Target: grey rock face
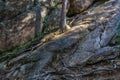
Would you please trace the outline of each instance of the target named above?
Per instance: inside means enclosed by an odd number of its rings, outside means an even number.
[[[109,43],[115,34],[116,34],[117,30],[116,29],[120,26],[116,25],[119,23],[120,13],[120,8],[119,10],[120,4],[119,6],[120,1],[119,0],[115,1],[117,0],[112,0],[100,6],[96,7],[93,8],[88,10],[88,13],[89,11],[91,12],[87,14],[86,13],[85,18],[82,14],[83,19],[82,17],[83,20],[86,18],[91,18],[96,20],[95,23],[96,28],[91,31],[90,34],[89,34],[83,38],[83,39],[80,43],[78,47],[78,50],[72,55],[71,56],[71,57],[66,58],[67,65],[66,63],[64,63],[68,66],[81,65],[84,60],[89,59],[87,58],[93,55],[97,54],[99,53],[95,51],[99,50],[100,48],[103,52],[100,54],[102,55],[102,53],[105,53],[104,49],[108,50],[108,54],[112,52],[110,47],[110,51],[109,48],[104,48],[105,47],[109,45]],[[83,22],[85,21],[81,21],[81,16],[80,19],[77,19],[74,24],[76,23],[77,25],[81,26],[85,25],[83,26],[87,29],[86,27],[90,23],[92,22],[90,21],[88,21],[89,23],[85,23]],[[83,56],[83,52],[84,53],[87,52],[90,54],[88,55],[84,54]],[[111,6],[109,5],[114,6],[114,8],[112,7],[108,7]],[[82,59],[85,55],[86,57],[83,59]],[[114,3],[114,5],[110,5],[113,3]],[[77,24],[78,22],[82,22],[78,24]],[[98,11],[96,10],[100,10],[100,12]],[[104,58],[102,56],[102,59],[101,60]],[[101,49],[102,47],[103,49],[104,50]],[[88,17],[86,17],[87,16],[88,14]],[[79,58],[78,56],[79,54]],[[93,61],[95,61],[94,59]],[[93,15],[95,16],[92,16]]]
[[[90,69],[90,67],[89,65],[86,71],[85,68],[85,67],[79,70],[78,69],[85,65],[88,64],[93,64],[103,60],[115,58],[115,57],[120,55],[120,50],[118,50],[114,47],[110,47],[109,43],[114,35],[116,34],[117,30],[115,30],[119,27],[118,22],[119,24],[120,14],[120,0],[109,0],[109,1],[105,3],[95,7],[92,7],[85,12],[86,13],[80,14],[78,15],[73,22],[73,28],[72,28],[64,33],[58,35],[53,38],[49,41],[45,43],[39,47],[35,50],[23,53],[18,56],[14,58],[9,60],[5,65],[10,66],[8,69],[9,69],[5,76],[5,77],[8,75],[15,77],[12,79],[15,79],[19,77],[21,77],[21,75],[16,75],[17,73],[20,74],[22,73],[19,71],[22,71],[25,79],[27,80],[42,79],[61,79],[61,77],[65,76],[64,79],[65,78],[66,79],[66,75],[65,71],[69,71],[66,73],[68,74],[70,71],[70,74],[75,74],[77,73],[72,70],[75,69],[76,69],[77,72],[81,72],[82,73],[88,71],[86,72],[90,72],[92,69],[95,70],[93,65]],[[68,76],[67,79],[71,80],[75,79],[74,80],[77,78],[75,77],[70,75],[70,77],[67,75]],[[63,73],[59,74],[61,75],[57,75],[54,72],[55,69],[57,72],[58,73],[62,70]],[[58,64],[51,65],[52,60],[54,62],[56,61],[57,63]],[[58,60],[53,58],[55,57],[56,58],[60,57],[60,61],[57,61]],[[52,69],[51,68],[53,69],[52,72],[46,71],[48,70]],[[32,13],[32,11],[30,15],[34,16],[34,12]],[[78,75],[78,77],[77,79],[80,79],[82,77]],[[62,65],[62,69],[59,69],[59,64],[61,68]],[[73,66],[78,66],[78,68],[76,67]],[[100,68],[96,67],[99,69],[102,69]],[[12,73],[11,71],[12,69]]]

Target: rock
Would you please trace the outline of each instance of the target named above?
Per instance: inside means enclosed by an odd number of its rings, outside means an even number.
[[[34,33],[34,24],[35,14],[34,10],[29,11],[29,10],[27,11],[11,20],[4,21],[0,23],[0,29],[2,30],[0,30],[2,34],[0,34],[1,38],[0,36],[0,45],[1,43],[0,48],[0,50],[6,50],[11,49],[16,46],[20,44],[22,44],[28,41],[29,39],[30,41],[30,39]]]
[[[35,17],[34,19],[35,15],[33,8],[32,10],[34,3],[33,5],[33,0],[25,0],[21,1],[11,0],[7,0],[3,1],[0,1],[0,4],[2,4],[4,5],[0,5],[0,6],[4,6],[4,8],[0,7],[2,8],[2,10],[0,8],[0,12],[1,11],[3,12],[0,14],[0,34],[1,32],[0,37],[0,50],[4,50],[2,51],[6,50],[11,49],[16,46],[23,43],[27,42],[32,36],[34,32],[34,21]],[[29,10],[32,9],[31,11]]]
[[[109,0],[109,1],[103,4],[100,5],[99,6],[92,7],[85,12],[82,13],[82,14],[77,15],[76,19],[73,21],[73,27],[69,30],[65,32],[55,36],[50,41],[48,41],[40,46],[37,49],[27,52],[24,53],[24,55],[21,54],[19,56],[13,58],[13,59],[8,60],[8,63],[10,63],[13,64],[9,68],[6,68],[12,70],[12,72],[7,74],[8,76],[13,75],[20,74],[17,72],[16,71],[20,71],[23,72],[24,76],[25,76],[25,80],[32,80],[32,79],[56,79],[59,80],[60,79],[76,80],[76,79],[81,79],[82,80],[81,78],[84,78],[84,75],[88,75],[88,76],[85,76],[85,77],[89,77],[89,75],[88,74],[90,74],[95,72],[95,74],[98,72],[98,74],[100,77],[101,75],[99,75],[101,73],[105,77],[104,74],[106,74],[106,73],[102,73],[102,70],[101,69],[104,69],[105,71],[108,72],[107,75],[112,75],[109,73],[109,71],[116,70],[117,71],[119,68],[114,68],[112,69],[112,67],[111,64],[109,65],[106,64],[107,62],[103,61],[103,62],[105,62],[104,64],[101,63],[100,64],[95,64],[96,62],[99,62],[103,60],[111,59],[115,57],[120,55],[120,51],[116,49],[115,47],[111,47],[109,46],[109,43],[117,31],[117,28],[120,26],[118,24],[120,21],[119,21],[119,18],[120,18],[120,9],[119,8],[120,7],[120,0]],[[110,77],[106,78],[95,77],[96,75],[93,75],[94,78],[88,78],[88,79],[93,79],[99,80],[100,79],[110,79]],[[47,70],[49,71],[51,68],[55,70],[54,72],[45,73]],[[85,66],[86,64],[92,64],[88,66]],[[59,71],[62,71],[62,74],[59,74]],[[54,61],[57,62],[57,64],[54,64]],[[34,11],[33,11],[33,14],[31,13],[31,15],[34,15]],[[1,80],[4,80],[6,77],[3,78]],[[3,34],[1,34],[2,37],[4,37]],[[3,30],[7,30],[3,28]],[[53,59],[57,57],[57,59]],[[98,71],[101,70],[100,73]],[[87,79],[83,79],[83,80],[87,80]],[[15,66],[18,65],[18,67]],[[1,33],[3,33],[2,31]],[[93,65],[94,63],[95,65]],[[97,70],[98,68],[99,70]],[[96,72],[95,70],[97,70]],[[13,78],[16,79],[17,77],[16,78]],[[6,36],[5,39],[6,39]],[[1,75],[0,76],[1,77]]]
[[[0,21],[1,19],[0,26],[0,51],[9,50],[21,44],[23,44],[30,40],[34,34],[35,20],[35,6],[33,0],[25,0],[21,1],[11,0],[7,0],[5,1],[0,1],[0,4],[2,4],[4,5],[0,5],[1,7],[0,6],[0,11],[2,11],[2,13],[0,15]],[[47,3],[51,0],[49,0],[44,1],[40,1],[41,5],[42,12],[41,12],[43,20],[44,19],[46,15],[47,15],[52,5],[48,5],[51,3]],[[2,9],[3,6],[4,6],[6,7]],[[9,15],[10,14],[12,15]]]
[[[19,1],[13,0],[4,0],[6,1],[2,1],[2,2],[4,6],[4,8],[2,10],[2,14],[0,14],[0,16],[3,20],[7,20],[13,18],[22,13],[26,11],[27,10],[32,8],[34,4],[33,0],[23,0]],[[11,15],[11,13],[12,13],[12,14]]]
[[[90,7],[90,5],[96,0],[69,0],[70,6],[69,10],[68,11],[68,16],[69,16],[73,15],[78,14],[85,10],[89,7]]]
[[[99,54],[105,54],[105,50],[104,49],[109,50],[106,52],[110,54],[107,55],[107,57],[109,57],[108,55],[111,55],[111,47],[110,50],[103,47],[106,47],[109,43],[115,34],[116,34],[117,30],[116,29],[120,26],[116,25],[119,23],[120,13],[120,8],[119,10],[120,5],[120,1],[119,0],[115,1],[117,0],[111,0],[106,3],[101,5],[102,6],[95,7],[86,11],[90,12],[89,11],[91,12],[89,13],[84,16],[82,14],[82,17],[80,15],[80,19],[76,19],[78,20],[73,23],[75,24],[76,22],[76,25],[83,26],[87,29],[90,26],[87,24],[91,23],[93,21],[88,21],[89,23],[85,23],[86,22],[86,19],[84,23],[84,21],[84,19],[89,18],[91,18],[96,19],[95,23],[96,29],[95,27],[93,31],[90,31],[90,34],[89,34],[84,38],[81,40],[77,50],[76,51],[76,52],[67,58],[64,59],[67,60],[63,62],[67,62],[68,63],[64,63],[68,66],[70,66],[81,65],[82,63],[83,62],[88,60],[88,58],[98,53],[99,52],[95,52],[100,49],[102,50],[99,51],[104,51]],[[116,54],[118,54],[114,51],[112,52],[115,53],[111,56],[115,57],[113,55]],[[81,59],[81,56],[85,57],[83,58],[85,59]],[[83,54],[84,52],[88,52],[88,55],[87,53]],[[104,60],[103,58],[101,59],[100,57],[100,60]],[[113,7],[108,7],[111,5]],[[97,17],[95,17],[91,16],[93,15]],[[92,61],[98,60],[96,59]],[[80,21],[82,22],[83,23],[80,23]],[[81,21],[81,19],[83,20],[83,21]],[[112,8],[115,7],[117,8]],[[102,49],[100,48],[104,48]],[[98,11],[99,10],[101,11]],[[79,22],[79,25],[78,23]]]
[[[65,66],[67,67],[78,66],[78,65],[83,66],[85,65],[85,62],[87,62],[89,58],[94,54],[90,52],[81,51],[77,51],[76,54],[77,55],[73,55],[68,58],[65,58],[63,61]]]
[[[34,74],[39,74],[39,70],[40,71],[52,61],[53,57],[55,57],[57,54],[57,52],[61,52],[61,53],[65,51],[63,50],[71,47],[76,44],[77,44],[78,40],[80,39],[87,34],[88,34],[87,31],[81,31],[80,28],[73,28],[73,30],[70,30],[67,32],[57,36],[52,40],[40,47],[39,49],[35,50],[32,54],[25,58],[24,58],[25,60],[24,61],[27,59],[31,58],[32,59],[36,59],[39,61],[35,62],[34,67],[31,67],[33,68],[29,70],[29,74],[27,74],[26,80],[33,79],[36,75]],[[80,34],[81,32],[81,36],[79,36]],[[71,32],[74,31],[73,33]]]
[[[25,0],[21,1],[11,0],[8,0],[4,1],[0,1],[0,4],[2,4],[0,8],[0,12],[1,10],[2,12],[0,15],[0,46],[0,50],[7,50],[12,49],[12,48],[21,44],[23,44],[30,40],[31,38],[34,34],[35,18],[35,13],[34,6],[35,8],[34,1],[32,0]],[[49,25],[49,27],[54,26],[58,26],[59,24],[61,9],[62,4],[61,0],[46,0],[42,1],[38,0],[41,4],[42,14],[43,21],[47,14],[48,19],[46,24],[45,22],[45,24]],[[76,5],[75,3],[80,3],[78,4],[87,3],[83,6],[82,4],[82,8],[84,9],[91,5],[89,1],[84,1],[86,2],[79,0],[81,1],[68,1],[68,5],[67,10],[72,9],[77,11],[79,11],[75,9]],[[78,5],[79,9],[81,6]],[[76,12],[74,12],[72,13],[76,14]],[[57,6],[54,5],[58,4],[57,5]],[[92,5],[92,0],[91,3]],[[53,9],[52,11],[50,10]],[[71,4],[71,8],[70,6]],[[12,15],[9,15],[10,14]]]
[[[96,0],[68,0],[67,9],[66,14],[67,12],[67,16],[76,15],[74,14],[79,14],[85,10],[89,7],[91,7],[89,6],[93,4],[92,3]],[[62,6],[62,0],[61,1],[61,3],[59,0],[58,2],[59,4],[57,6],[52,12],[49,16],[48,21],[47,25],[48,24],[54,26],[52,25],[57,26],[59,25],[61,10]],[[52,22],[51,23],[51,21],[52,21]]]
[[[109,59],[113,59],[120,55],[119,50],[113,47],[103,47],[105,48],[101,48],[95,52],[95,54],[88,59],[87,64],[92,64],[96,63],[100,61],[108,60]]]
[[[27,54],[28,53],[24,53],[24,54],[12,59],[8,61],[8,65],[13,66],[17,64],[20,65],[18,64],[22,64],[20,68],[20,71],[23,71],[26,75],[26,79],[27,77],[28,80],[33,78],[35,76],[32,76],[38,73],[39,75],[39,71],[40,71],[52,61],[53,57],[55,57],[58,53],[59,51],[60,53],[64,52],[64,50],[68,48],[72,48],[73,46],[77,44],[78,40],[82,38],[84,36],[88,34],[89,33],[85,30],[86,31],[81,31],[80,27],[78,28],[79,27],[75,27],[62,34],[55,37],[50,41],[41,46],[37,49]],[[30,72],[29,73],[29,74],[27,73],[27,75],[26,72]]]

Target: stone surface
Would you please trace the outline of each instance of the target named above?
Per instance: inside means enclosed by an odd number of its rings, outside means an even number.
[[[70,6],[68,13],[69,16],[73,15],[78,14],[85,10],[89,7],[90,7],[90,5],[96,0],[69,0]]]
[[[30,40],[30,39],[34,33],[34,26],[35,16],[35,12],[33,11],[29,11],[29,10],[24,13],[18,16],[11,20],[4,21],[0,23],[1,31],[2,34],[0,34],[1,38],[0,36],[0,42],[4,44],[3,45],[0,45],[1,46],[0,49],[1,50],[7,50],[12,48],[18,45],[18,44],[22,44],[29,40]]]
[[[109,43],[116,33],[119,26],[120,11],[119,6],[120,8],[120,0],[110,0],[106,2],[97,6],[90,7],[90,8],[81,14],[75,16],[72,24],[73,26],[71,29],[65,32],[58,35],[55,35],[52,39],[41,45],[36,49],[32,49],[29,51],[19,55],[13,58],[9,58],[7,62],[3,65],[6,67],[1,68],[1,73],[3,70],[7,70],[6,74],[3,74],[4,76],[4,80],[7,76],[11,76],[7,78],[9,79],[12,78],[12,80],[18,78],[28,80],[46,79],[54,80],[52,79],[63,80],[63,79],[70,80],[87,80],[91,79],[92,80],[116,79],[120,79],[119,73],[120,75],[120,64],[119,66],[120,59],[118,58],[114,58],[120,56],[120,49],[117,49],[116,46],[110,46]],[[1,75],[0,73],[0,78],[3,79],[2,74]],[[113,63],[116,59],[117,64]],[[18,73],[20,75],[15,75]]]
[[[116,29],[120,26],[116,25],[120,22],[118,22],[120,17],[120,8],[119,10],[120,4],[119,6],[120,1],[119,0],[115,1],[116,0],[112,0],[100,6],[96,7],[93,8],[88,10],[88,13],[90,10],[90,13],[86,14],[84,18],[84,16],[82,17],[83,19],[92,18],[96,20],[95,26],[97,27],[86,36],[83,39],[80,43],[78,47],[78,50],[72,55],[70,56],[72,57],[68,57],[69,59],[66,58],[66,60],[67,64],[65,65],[70,66],[78,65],[78,61],[80,66],[81,63],[82,65],[82,60],[80,59],[82,55],[84,58],[84,56],[83,53],[86,52],[86,51],[91,53],[91,55],[89,55],[85,58],[83,60],[83,61],[87,59],[89,57],[94,54],[98,54],[96,52],[97,50],[106,46],[107,46],[115,34],[116,34],[117,30]],[[88,23],[84,23],[85,22],[81,20],[81,15],[79,20],[78,18],[77,20],[74,24],[81,26],[87,27],[85,26],[90,23],[92,21],[90,19],[90,21],[88,20],[87,22],[90,22]],[[110,5],[113,6],[115,7],[110,7]],[[94,17],[90,17],[93,15],[94,15]],[[80,24],[80,21],[83,22],[82,24],[81,22]],[[108,52],[112,52],[110,51],[112,50],[108,51]],[[71,64],[72,62],[73,64],[73,65]],[[96,11],[99,10],[101,11]],[[79,58],[78,56],[79,54]],[[79,22],[79,25],[78,23]],[[85,21],[86,22],[86,20]]]
[[[21,1],[11,0],[8,0],[4,1],[0,1],[0,4],[2,4],[0,8],[0,12],[1,10],[2,12],[0,15],[0,50],[2,50],[2,51],[11,49],[21,44],[25,43],[30,40],[33,35],[34,35],[35,19],[36,14],[35,11],[35,6],[33,0],[25,0]],[[50,4],[48,0],[46,1],[38,1],[42,4],[41,5],[42,12],[41,12],[43,20],[44,20],[45,17],[49,11],[52,6],[53,5],[48,5]]]
[[[8,50],[13,48],[14,47],[27,42],[28,41],[29,41],[34,34],[34,30],[35,22],[34,24],[35,18],[35,11],[34,9],[35,5],[33,0],[22,0],[24,1],[9,0],[3,1],[1,0],[0,3],[0,12],[3,12],[0,15],[0,46],[0,50]],[[47,18],[47,21],[46,25],[50,27],[53,26],[58,26],[59,24],[61,10],[62,2],[61,0],[43,0],[45,1],[38,0],[41,4],[42,14],[43,21],[45,17]],[[72,15],[73,14],[79,13],[84,10],[91,5],[94,0],[90,1],[86,1],[82,0],[76,1],[68,0],[68,4],[66,13],[70,11],[72,11]],[[80,6],[81,4],[85,4],[81,6]],[[75,4],[78,3],[78,5]],[[54,5],[58,4],[57,5],[57,6]],[[80,9],[82,10],[77,10]],[[80,12],[75,12],[78,11]],[[47,17],[46,16],[47,15]]]
[[[32,8],[34,4],[33,1],[34,0],[23,0],[19,1],[13,0],[4,0],[6,1],[1,1],[4,6],[2,9],[2,14],[0,14],[0,16],[2,20],[6,20],[11,19],[24,12],[27,10]],[[12,14],[11,15],[11,13],[12,13]]]

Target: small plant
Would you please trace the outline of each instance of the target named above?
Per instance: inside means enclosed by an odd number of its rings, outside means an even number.
[[[119,31],[116,35],[115,43],[116,42],[118,44],[120,44],[120,33]]]
[[[118,44],[120,49],[120,19],[117,24],[118,27],[117,28],[116,39],[115,37],[114,43]]]
[[[26,46],[23,45],[25,44],[20,44],[20,45],[15,47],[14,49],[6,51],[3,51],[1,55],[0,53],[0,62],[5,61],[3,60],[7,60],[12,56],[13,56],[17,55],[18,51],[19,51]]]
[[[113,46],[117,45],[119,49],[120,47],[120,20],[119,20],[116,25],[118,27],[116,28],[117,34],[116,32],[115,36],[110,43],[111,46]]]
[[[118,31],[116,35],[117,37],[116,42],[120,44],[120,21],[119,19],[117,26],[118,26],[117,31]]]

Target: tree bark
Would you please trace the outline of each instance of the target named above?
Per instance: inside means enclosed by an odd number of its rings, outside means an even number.
[[[35,36],[38,36],[42,31],[42,23],[41,10],[41,6],[39,2],[36,6],[36,10],[35,8],[36,12],[36,16],[35,27]]]
[[[66,29],[66,12],[67,4],[67,0],[62,0],[62,8],[61,15],[60,26],[59,26],[61,30],[62,31]]]

